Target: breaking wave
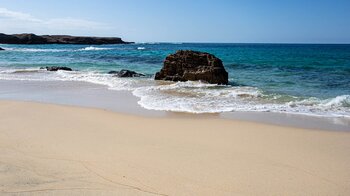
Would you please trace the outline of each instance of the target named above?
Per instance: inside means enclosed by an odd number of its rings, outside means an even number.
[[[137,103],[146,109],[178,112],[199,113],[215,113],[239,111],[281,112],[286,113],[313,115],[329,117],[350,117],[350,95],[343,95],[325,99],[310,97],[305,98],[301,97],[296,97],[280,94],[273,94],[265,92],[258,88],[246,86],[228,86],[208,84],[199,82],[178,82],[154,81],[153,78],[119,78],[106,74],[94,71],[78,71],[66,72],[64,71],[50,72],[44,70],[36,69],[16,69],[0,70],[0,79],[9,80],[57,81],[80,81],[103,85],[107,86],[111,90],[125,90],[130,91],[141,100]],[[22,74],[26,74],[24,78]]]
[[[78,50],[79,51],[95,51],[106,50],[110,50],[114,48],[106,48],[98,47],[88,46],[90,47],[86,47]]]
[[[30,48],[11,48],[3,47],[5,50],[6,51],[24,52],[61,52],[70,51],[72,50],[64,49],[46,49]]]
[[[78,49],[57,49],[39,48],[14,48],[2,47],[6,50],[4,51],[22,52],[66,52],[83,51],[98,51],[107,50],[111,50],[114,48],[108,48],[98,47],[88,46],[90,47],[86,47]]]

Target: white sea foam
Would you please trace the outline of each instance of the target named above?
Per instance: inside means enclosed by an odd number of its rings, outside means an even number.
[[[52,72],[47,72],[46,70],[38,68],[24,68],[22,69],[1,69],[0,72],[0,79],[3,80],[12,80],[31,81],[43,81],[52,80],[54,75],[54,73]]]
[[[350,107],[350,95],[341,95],[343,96],[338,96],[334,98],[325,100],[323,101],[321,101],[321,105],[329,108],[346,107]]]
[[[113,77],[112,75],[108,74],[104,74],[92,71],[86,72],[82,72],[76,71],[70,72],[58,71],[55,79],[57,80],[66,81],[77,81],[88,82],[107,86],[109,89],[118,90],[132,90],[134,89],[133,84],[135,81],[130,78],[123,78]]]
[[[139,47],[136,49],[141,50],[145,50],[147,48],[143,47]]]
[[[262,91],[257,88],[251,87],[229,87],[206,84],[195,82],[179,82],[173,84],[154,86],[142,88],[138,88],[133,91],[134,95],[140,98],[139,104],[146,109],[173,111],[178,112],[201,113],[215,113],[237,111],[281,112],[288,113],[302,114],[332,117],[350,117],[350,95],[344,95],[329,99],[321,100],[323,99],[312,98],[289,102],[276,101],[280,97],[265,95]]]
[[[11,48],[3,47],[5,50],[6,51],[24,52],[61,52],[70,51],[72,50],[64,49],[47,49],[31,48]]]
[[[140,88],[133,91],[134,95],[140,98],[139,104],[147,109],[195,113],[215,113],[228,111],[232,111],[237,106],[238,102],[234,102],[241,97],[257,97],[260,93],[258,89],[249,87],[240,87],[232,88],[196,82],[178,82],[178,83]]]
[[[88,82],[107,86],[111,90],[127,90],[132,92],[136,96],[140,98],[138,103],[146,109],[155,110],[196,113],[215,113],[237,111],[251,111],[274,112],[292,113],[332,117],[345,117],[350,118],[350,95],[343,95],[328,99],[309,98],[305,99],[294,97],[289,97],[290,101],[281,101],[282,95],[268,95],[259,89],[254,87],[240,86],[222,86],[197,82],[177,82],[177,83],[162,81],[155,81],[151,78],[120,78],[107,74],[91,71],[76,71],[68,72],[62,71],[52,72],[36,69],[11,69],[7,70],[0,70],[0,79],[9,80],[57,81],[77,81]],[[26,74],[24,78],[22,74]]]
[[[106,50],[110,50],[114,48],[106,48],[98,47],[88,46],[90,47],[86,47],[78,50],[79,51],[95,51]]]
[[[304,106],[316,108],[321,109],[329,109],[327,110],[336,109],[342,107],[347,108],[345,107],[349,107],[350,109],[350,95],[343,95],[332,98],[326,99],[321,100],[323,99],[314,98],[314,97],[298,101],[294,101],[289,103],[289,106],[294,107],[300,106]]]
[[[24,73],[32,73],[42,71],[40,68],[24,68],[22,69],[10,69],[0,70],[0,74],[9,74]]]
[[[107,50],[111,50],[114,48],[110,48],[96,47],[91,46],[87,47],[79,49],[52,49],[34,48],[14,48],[2,47],[7,51],[24,52],[67,52],[72,51],[70,52],[79,51],[96,51]]]

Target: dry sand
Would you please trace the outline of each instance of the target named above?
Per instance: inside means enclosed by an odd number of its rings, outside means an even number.
[[[187,119],[135,117],[101,110],[24,102],[0,101],[0,195],[201,195],[350,195],[350,132],[337,132],[299,129],[239,121],[216,119]]]

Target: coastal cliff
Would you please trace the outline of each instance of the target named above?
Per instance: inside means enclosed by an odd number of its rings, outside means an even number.
[[[0,33],[0,44],[82,44],[91,45],[114,44],[129,44],[133,42],[126,42],[121,39],[122,38],[114,37],[88,37],[80,36],[58,35],[46,35],[24,34],[17,34],[9,35]]]

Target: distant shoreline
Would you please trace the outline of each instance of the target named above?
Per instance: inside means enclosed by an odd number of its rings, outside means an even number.
[[[59,35],[46,35],[24,34],[11,34],[13,35],[4,34],[0,33],[0,44],[23,44],[27,45],[40,44],[74,44],[91,45],[114,44],[130,44],[135,42],[126,42],[121,39],[122,38],[116,37],[97,37],[81,36]]]

